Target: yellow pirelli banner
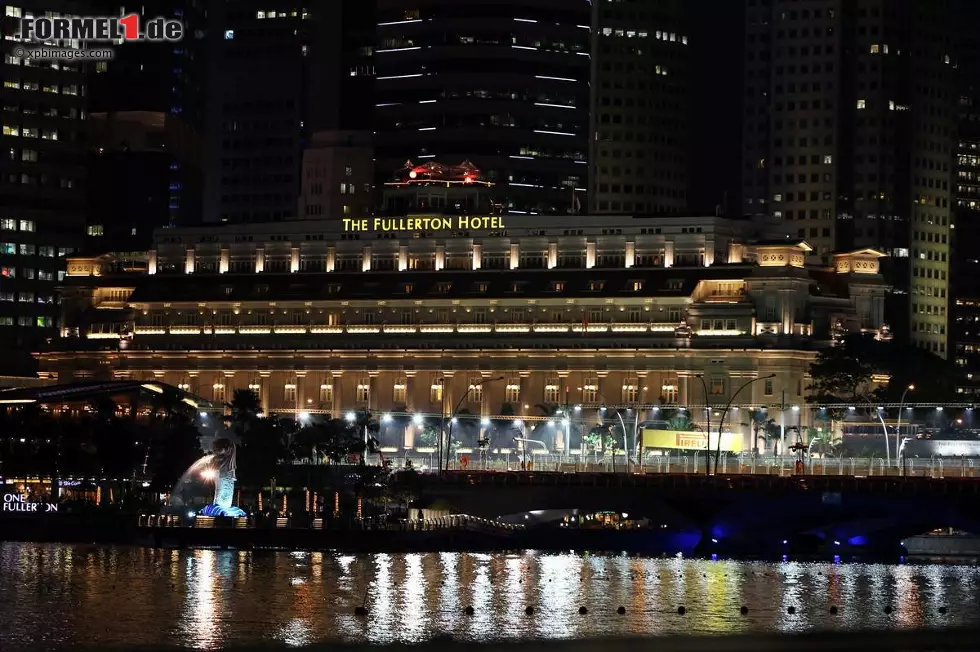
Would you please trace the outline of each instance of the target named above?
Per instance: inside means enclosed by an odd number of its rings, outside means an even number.
[[[718,442],[718,436],[716,432],[712,432],[710,438],[710,447],[706,434],[700,431],[676,431],[660,430],[644,428],[642,437],[643,447],[647,449],[696,450],[704,450],[708,448],[713,451],[717,450]],[[730,432],[723,432],[721,439],[721,450],[728,452],[742,452],[742,435]]]

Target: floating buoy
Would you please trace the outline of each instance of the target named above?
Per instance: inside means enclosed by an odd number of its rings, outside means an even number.
[[[617,613],[620,615],[624,615],[626,612],[626,610],[624,606],[620,606],[617,610]]]

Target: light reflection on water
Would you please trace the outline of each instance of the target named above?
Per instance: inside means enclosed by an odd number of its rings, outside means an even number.
[[[268,641],[295,646],[321,641],[415,642],[444,634],[467,640],[570,638],[615,635],[702,634],[871,628],[916,628],[980,623],[977,609],[978,569],[971,566],[906,566],[708,561],[529,552],[492,554],[460,553],[343,555],[328,553],[247,552],[208,550],[186,551],[32,544],[0,544],[0,650],[12,650],[80,646],[127,648],[139,645],[178,645],[204,649]],[[366,617],[353,614],[359,605],[367,609]],[[466,605],[474,608],[473,616],[464,614]]]

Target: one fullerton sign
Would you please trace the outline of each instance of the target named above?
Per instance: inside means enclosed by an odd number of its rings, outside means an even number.
[[[0,511],[5,512],[34,513],[51,513],[58,512],[58,505],[53,503],[41,503],[28,501],[26,495],[18,494],[4,494],[3,497],[2,509]]]
[[[506,228],[503,217],[499,216],[454,216],[450,217],[436,216],[422,216],[418,217],[406,217],[342,218],[342,229],[343,233],[358,232],[383,232],[387,233],[404,232],[459,230],[497,230]]]

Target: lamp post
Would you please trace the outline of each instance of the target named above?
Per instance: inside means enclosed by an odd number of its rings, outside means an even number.
[[[727,403],[723,412],[720,418],[718,430],[718,439],[716,451],[716,455],[714,469],[714,474],[717,475],[719,461],[720,459],[722,433],[724,420],[731,406],[735,399],[741,391],[753,383],[763,380],[775,378],[776,374],[771,374],[767,376],[755,378],[743,383],[732,395]],[[709,439],[710,441],[710,432]]]
[[[706,427],[706,439],[706,475],[710,475],[710,434],[711,430],[710,423],[710,414],[711,416],[710,406],[708,403],[708,391],[706,383],[702,374],[697,374],[696,376],[701,382],[703,389],[705,415],[707,420]]]
[[[618,408],[616,414],[620,422],[623,433],[624,450],[626,455],[626,470],[629,471],[630,466],[630,450],[625,423]],[[636,414],[633,431],[634,451],[638,456],[640,455],[638,442],[640,409],[638,405],[636,409]],[[610,403],[606,396],[597,390],[596,394],[606,403]],[[608,409],[604,406],[600,406],[600,410]],[[628,411],[634,408],[627,408]]]
[[[626,455],[626,459],[625,468],[627,473],[629,472],[630,456],[630,451],[627,438],[627,432],[625,423],[618,409],[617,408],[616,415],[620,422],[623,433],[624,450]],[[606,410],[607,408],[603,406],[600,406],[600,410]],[[604,395],[598,394],[605,399]]]
[[[902,412],[904,408],[904,401],[908,392],[916,390],[914,384],[910,384],[903,392],[901,396],[895,436],[896,444],[896,451],[898,451],[900,447],[901,428]],[[899,465],[898,453],[896,453],[896,464]]]
[[[493,378],[488,378],[470,386],[456,405],[450,417],[446,446],[445,467],[448,470],[450,456],[452,448],[452,435],[453,427],[457,419],[456,415],[471,392],[478,387],[490,382],[504,380],[503,376]],[[441,452],[440,454],[440,472],[442,468]]]
[[[886,448],[886,466],[890,468],[890,447],[886,424],[882,416],[882,408],[876,406],[866,397],[862,395],[857,396],[862,399],[875,414],[878,418],[882,426]]]

